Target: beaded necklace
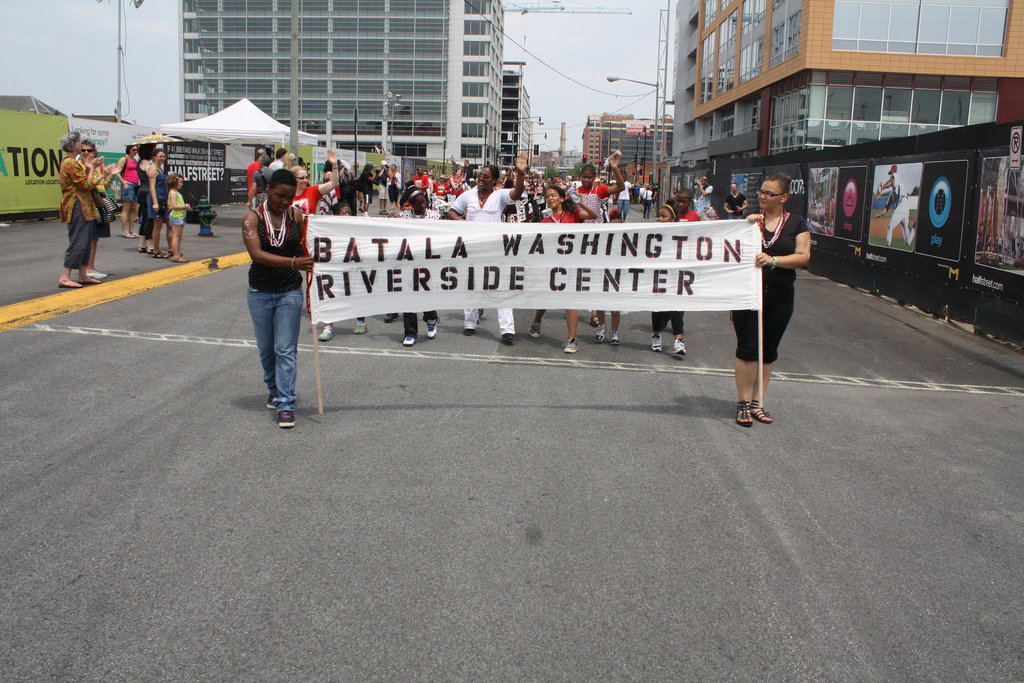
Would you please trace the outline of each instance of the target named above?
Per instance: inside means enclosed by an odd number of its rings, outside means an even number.
[[[788,217],[788,213],[783,209],[782,213],[773,235],[767,243],[764,239],[764,235],[766,231],[766,224],[762,213],[762,219],[759,221],[762,233],[762,245],[765,250],[771,247],[777,242],[781,235],[782,229]]]
[[[268,241],[272,247],[279,248],[284,244],[287,233],[287,211],[282,216],[279,227],[275,227],[272,221],[268,208],[268,202],[265,200],[262,205],[262,210],[265,223],[267,227],[267,235]]]

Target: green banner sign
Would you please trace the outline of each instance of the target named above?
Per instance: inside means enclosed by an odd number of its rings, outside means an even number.
[[[62,154],[59,148],[59,138],[69,131],[66,117],[0,110],[0,215],[9,215],[21,213],[58,210],[60,205],[59,170]]]

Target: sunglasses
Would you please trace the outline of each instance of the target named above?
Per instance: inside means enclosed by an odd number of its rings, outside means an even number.
[[[774,197],[783,195],[789,193],[785,192],[773,192],[759,188],[758,193],[759,196],[770,197]]]
[[[93,148],[82,148],[82,152],[85,153],[95,153],[97,149]]]
[[[295,176],[295,178],[297,181],[302,180],[308,180],[308,176]]]

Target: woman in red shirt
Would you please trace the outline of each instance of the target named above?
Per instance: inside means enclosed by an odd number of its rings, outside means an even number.
[[[552,214],[544,218],[541,223],[579,223],[597,218],[597,212],[583,203],[577,204],[571,199],[566,197],[565,189],[557,185],[550,185],[545,191],[545,201]],[[580,349],[576,336],[579,313],[575,308],[565,310],[569,339],[564,349],[564,353],[575,353]],[[529,333],[531,337],[538,338],[540,334],[540,324],[546,309],[537,309]]]
[[[297,183],[292,205],[300,208],[304,215],[316,215],[319,201],[322,196],[328,194],[338,187],[341,173],[337,171],[332,172],[331,177],[325,182],[319,185],[308,186],[309,177],[307,169],[295,165],[292,169]],[[328,159],[333,169],[339,169],[338,160],[333,150],[328,150]]]

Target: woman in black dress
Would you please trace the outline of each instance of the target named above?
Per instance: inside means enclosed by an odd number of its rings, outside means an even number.
[[[783,173],[765,176],[758,194],[762,213],[749,215],[748,221],[761,223],[762,251],[755,256],[755,267],[762,268],[763,348],[763,388],[766,393],[773,365],[778,356],[778,347],[793,312],[796,269],[806,267],[810,257],[810,235],[804,217],[786,212],[784,205],[789,196],[790,178]],[[758,358],[758,311],[732,311],[732,317],[737,338],[735,378],[738,395],[736,422],[749,428],[755,420],[769,425],[773,420],[756,395]]]

